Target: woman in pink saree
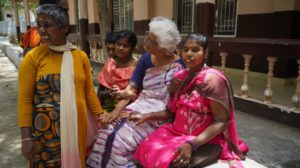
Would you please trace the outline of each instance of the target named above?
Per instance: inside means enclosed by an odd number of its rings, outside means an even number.
[[[222,73],[205,65],[205,60],[207,56],[207,38],[199,34],[190,34],[183,40],[182,58],[188,68],[181,71],[175,74],[173,80],[173,90],[176,88],[173,98],[169,100],[169,110],[143,115],[139,113],[132,113],[127,117],[139,124],[146,120],[156,120],[162,118],[171,118],[175,116],[174,122],[165,124],[152,133],[145,139],[140,144],[136,151],[134,158],[138,163],[147,168],[190,167],[203,167],[212,163],[219,159],[223,160],[227,160],[231,168],[240,168],[244,165],[239,161],[244,158],[244,154],[248,151],[247,145],[238,139],[234,115],[233,95],[230,83]]]

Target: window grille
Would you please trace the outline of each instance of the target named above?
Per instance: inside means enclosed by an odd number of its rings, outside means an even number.
[[[236,33],[236,14],[237,4],[237,0],[216,0],[216,13],[214,33],[215,36],[224,35],[234,36]]]
[[[193,22],[194,4],[194,0],[176,0],[175,3],[176,8],[178,13],[176,15],[175,13],[175,18],[178,28],[179,29],[180,33],[185,34],[189,33],[193,31]]]
[[[133,0],[113,0],[113,17],[114,27],[114,31],[119,31],[123,29],[132,30],[133,30]]]

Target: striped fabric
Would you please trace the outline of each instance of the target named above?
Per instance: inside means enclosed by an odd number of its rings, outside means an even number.
[[[132,123],[124,119],[123,119],[114,125],[109,125],[108,129],[103,129],[99,130],[97,140],[93,147],[92,151],[90,155],[87,160],[87,167],[99,168],[100,167],[136,167],[136,166],[132,159],[135,151],[140,142],[148,135],[164,122],[144,122],[143,124],[136,126]],[[149,68],[146,71],[143,81],[143,89],[140,94],[137,100],[128,106],[126,107],[126,111],[134,111],[142,113],[147,113],[159,111],[164,110],[166,107],[168,94],[167,91],[167,85],[172,78],[174,73],[182,69],[182,64],[175,62],[170,64],[162,66]]]

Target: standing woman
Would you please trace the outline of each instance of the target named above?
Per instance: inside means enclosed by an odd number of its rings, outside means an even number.
[[[66,38],[68,34],[69,24],[69,18],[67,10],[57,5],[49,4],[39,6],[36,12],[38,29],[43,40],[44,44],[30,51],[20,65],[19,74],[19,95],[18,99],[19,113],[19,126],[21,130],[22,146],[22,152],[25,158],[29,160],[31,167],[69,167],[76,168],[85,167],[85,158],[87,135],[87,109],[97,115],[102,112],[101,107],[94,89],[90,69],[91,69],[87,55],[82,51],[67,43]]]
[[[179,56],[178,56],[173,53],[181,38],[176,26],[172,20],[166,18],[158,17],[152,19],[149,25],[149,32],[146,33],[145,43],[145,47],[147,51],[140,59],[131,79],[129,84],[124,91],[119,91],[118,88],[113,88],[114,91],[112,95],[118,98],[125,98],[127,99],[120,100],[115,109],[110,114],[108,118],[101,115],[100,118],[102,122],[111,122],[119,118],[121,112],[125,110],[125,113],[132,112],[139,112],[143,114],[147,114],[153,112],[161,111],[166,109],[168,93],[167,91],[167,87],[175,72],[177,72],[183,68],[183,63]],[[98,137],[93,147],[93,149],[87,161],[88,167],[100,168],[98,167],[111,167],[117,168],[130,167],[135,167],[135,163],[133,161],[133,155],[140,142],[149,134],[157,128],[163,123],[162,121],[156,122],[145,122],[142,124],[137,126],[125,119],[121,119],[116,125],[110,124],[107,129],[100,129]],[[126,106],[130,100],[134,101],[130,105]]]

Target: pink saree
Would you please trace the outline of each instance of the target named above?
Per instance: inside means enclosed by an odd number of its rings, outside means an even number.
[[[181,95],[177,96],[178,93],[175,93],[174,99],[169,102],[169,107],[171,111],[176,113],[174,122],[163,125],[151,134],[140,144],[135,153],[134,158],[145,167],[150,168],[158,167],[161,168],[165,168],[169,167],[170,163],[176,158],[173,154],[177,148],[189,140],[193,139],[204,131],[214,121],[210,107],[210,101],[216,101],[220,103],[227,109],[230,114],[226,129],[218,135],[207,142],[207,144],[218,144],[222,146],[222,151],[219,159],[228,161],[237,160],[235,167],[243,167],[239,161],[240,160],[244,158],[244,154],[248,151],[247,145],[243,142],[239,140],[235,124],[233,99],[232,90],[229,82],[223,74],[218,71],[208,67],[204,67],[201,71],[198,72],[184,90]],[[183,70],[173,76],[180,80],[184,80],[189,74],[188,70]],[[195,87],[199,89],[193,89],[188,95],[187,91]]]

